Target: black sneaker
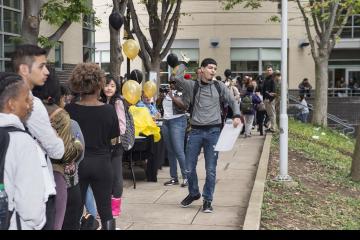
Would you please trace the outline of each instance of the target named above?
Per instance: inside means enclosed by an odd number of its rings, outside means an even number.
[[[171,179],[163,184],[166,186],[177,185],[179,184],[179,181],[176,179],[172,179],[174,178]]]
[[[206,213],[212,213],[213,211],[213,209],[211,205],[211,202],[209,201],[204,200],[203,203],[203,212]]]
[[[188,179],[183,179],[183,181],[181,185],[181,187],[187,187],[188,185]]]
[[[201,196],[200,193],[199,194],[195,196],[191,196],[190,194],[184,199],[183,200],[181,203],[182,207],[186,207],[190,205],[193,201],[200,199]]]

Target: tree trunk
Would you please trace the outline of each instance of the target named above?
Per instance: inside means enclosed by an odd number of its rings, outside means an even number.
[[[327,119],[328,97],[328,58],[326,57],[320,57],[322,58],[318,58],[315,62],[315,75],[316,80],[315,99],[315,103],[312,120],[314,124],[322,126],[327,126]]]
[[[121,65],[124,60],[124,58],[122,54],[122,49],[121,45],[120,32],[109,26],[110,34],[110,72],[114,79],[119,82],[120,81],[121,71]]]
[[[156,85],[157,83],[157,89],[159,89],[160,85],[160,67],[161,59],[158,57],[153,57],[151,62],[151,66],[150,71],[156,72],[157,74]],[[156,56],[159,56],[159,54],[156,54]]]
[[[358,126],[357,131],[357,135],[355,148],[352,161],[351,170],[351,177],[353,181],[360,181],[360,126]]]
[[[24,43],[29,44],[37,45],[40,25],[40,21],[41,21],[39,14],[42,6],[43,5],[43,1],[37,0],[33,1],[23,1],[24,7],[24,12],[22,26],[22,36]]]

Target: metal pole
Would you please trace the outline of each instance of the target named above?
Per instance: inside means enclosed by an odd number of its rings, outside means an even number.
[[[281,64],[281,97],[280,120],[280,175],[276,177],[278,181],[290,181],[292,180],[288,173],[288,126],[287,103],[287,94],[288,90],[287,81],[287,66],[288,58],[287,54],[288,42],[288,0],[282,0],[282,18],[281,23],[282,35],[281,39],[282,43],[281,52],[282,59]]]

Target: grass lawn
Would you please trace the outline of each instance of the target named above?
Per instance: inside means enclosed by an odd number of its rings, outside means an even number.
[[[332,130],[298,122],[293,120],[289,120],[289,146],[288,169],[290,175],[298,185],[290,187],[273,180],[279,173],[279,135],[274,135],[273,137],[263,204],[262,209],[261,229],[360,229],[360,183],[351,181],[349,176],[351,164],[351,158],[355,144],[355,140]]]

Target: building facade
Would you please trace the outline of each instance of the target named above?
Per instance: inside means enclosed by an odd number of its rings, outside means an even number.
[[[268,64],[274,65],[275,70],[280,70],[281,62],[281,24],[269,21],[270,17],[279,13],[278,3],[264,3],[262,7],[256,10],[246,9],[239,5],[229,11],[224,10],[218,0],[183,0],[181,12],[185,14],[181,16],[179,27],[171,52],[178,53],[182,52],[192,60],[188,71],[192,74],[203,58],[211,57],[218,61],[218,75],[224,77],[223,73],[225,69],[231,69],[235,76],[247,74],[256,77],[262,74]],[[301,15],[295,3],[289,2],[288,51],[288,80],[290,89],[296,89],[303,78],[308,78],[311,84],[315,87],[315,67],[307,41],[307,36]],[[360,15],[351,17],[340,40],[337,44],[329,62],[329,87],[334,87],[337,82],[344,81],[347,87],[353,81],[360,83]],[[96,60],[106,71],[110,60],[108,18],[112,9],[110,0],[94,0],[94,7],[98,16],[103,22],[101,26],[96,29]],[[148,20],[147,13],[143,5],[135,2],[139,21],[143,29],[148,28]],[[161,66],[161,81],[165,83],[171,71],[164,61]],[[137,57],[131,64],[131,69],[142,69],[141,59]],[[122,65],[122,76],[126,71],[126,60]]]
[[[83,62],[95,62],[95,35],[94,16],[83,16],[83,23],[73,23],[65,33],[54,48],[50,50],[48,57],[49,63],[54,66],[61,82],[66,82],[76,64]],[[21,37],[21,27],[23,15],[23,0],[0,0],[0,71],[12,71],[11,58],[11,54],[15,49],[15,45],[19,37]],[[46,21],[42,21],[40,25],[40,36],[50,36],[58,27],[49,25]],[[89,0],[89,5],[92,6],[92,1]]]

